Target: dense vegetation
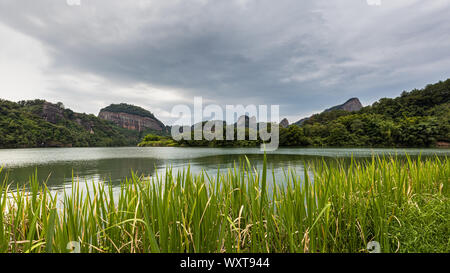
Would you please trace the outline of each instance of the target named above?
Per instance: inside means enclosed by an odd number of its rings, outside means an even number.
[[[73,187],[64,193],[52,192],[32,177],[29,190],[19,188],[13,192],[5,180],[0,186],[0,252],[67,252],[68,242],[80,242],[81,252],[120,252],[124,253],[161,252],[189,253],[194,252],[282,252],[367,252],[366,246],[372,241],[380,242],[381,252],[439,252],[448,253],[450,249],[450,204],[449,195],[450,161],[446,158],[416,159],[374,158],[369,161],[329,164],[323,162],[311,163],[302,175],[286,169],[284,180],[267,184],[267,163],[265,159],[262,170],[257,170],[247,163],[212,178],[205,173],[193,175],[188,168],[175,174],[168,168],[166,175],[147,178],[133,176],[114,189],[102,183],[89,184],[89,190],[85,191],[78,183],[74,182]]]
[[[384,98],[370,106],[365,107],[357,112],[347,112],[342,110],[326,112],[315,115],[304,122],[303,126],[299,127],[293,126],[285,130],[281,130],[282,145],[289,146],[307,145],[324,146],[381,146],[426,147],[435,146],[437,142],[450,142],[450,78],[448,80],[427,86],[423,89],[404,92],[398,97],[393,99]]]
[[[116,146],[135,145],[139,137],[138,133],[117,127],[113,123],[100,119],[93,115],[83,114],[76,113],[69,109],[65,109],[62,103],[52,104],[46,102],[42,100],[22,101],[17,103],[5,100],[0,100],[0,148],[41,147],[67,147]],[[48,107],[48,110],[44,111],[44,107]]]
[[[171,147],[178,146],[178,142],[177,144],[171,137],[167,136],[163,136],[152,134],[147,134],[143,139],[138,145],[140,147]]]
[[[223,133],[222,140],[217,139],[209,140],[204,138],[201,140],[195,140],[195,132],[193,129],[190,133],[190,139],[188,137],[180,140],[176,141],[169,136],[159,137],[153,134],[148,135],[137,145],[142,147],[163,146],[167,146],[174,147],[178,146],[185,147],[258,147],[263,141],[259,138],[256,140],[249,140],[249,128],[244,129],[245,139],[243,140],[238,140],[238,129],[235,127],[233,127],[235,140],[231,141],[226,139],[226,127],[223,127]],[[189,133],[186,133],[183,135],[187,136]]]
[[[280,128],[280,146],[351,147],[433,147],[439,144],[450,145],[450,78],[446,81],[427,86],[423,89],[404,92],[399,97],[392,99],[384,98],[370,106],[365,107],[356,112],[349,112],[342,110],[327,111],[314,115],[303,122],[301,126],[292,125],[287,128]],[[176,143],[181,146],[207,146],[216,147],[257,146],[263,141],[228,141],[182,140]],[[145,146],[145,141],[140,144]]]

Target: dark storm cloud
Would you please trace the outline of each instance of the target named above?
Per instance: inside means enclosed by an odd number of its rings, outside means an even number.
[[[1,0],[0,5],[0,22],[17,31],[32,37],[43,45],[50,59],[45,72],[48,78],[60,79],[45,93],[50,97],[64,98],[88,105],[87,111],[97,113],[99,105],[122,101],[140,104],[152,110],[170,112],[172,104],[183,102],[196,96],[203,96],[204,100],[220,104],[255,103],[280,104],[281,115],[297,118],[342,102],[351,97],[360,97],[365,104],[385,96],[396,97],[403,89],[419,88],[428,83],[446,78],[450,69],[450,57],[447,51],[450,45],[450,5],[448,1],[382,1],[381,6],[369,6],[366,1],[300,1],[296,0],[226,1],[129,1],[81,0],[81,6],[68,6],[64,0],[31,1]],[[175,90],[178,96],[156,103],[151,88],[139,90],[140,86],[154,87],[161,90]],[[78,79],[73,83],[62,79],[66,76]],[[164,97],[164,92],[153,93]]]

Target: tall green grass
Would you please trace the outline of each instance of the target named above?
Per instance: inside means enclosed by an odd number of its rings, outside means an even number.
[[[301,176],[288,169],[284,179],[269,187],[267,177],[275,174],[268,172],[265,159],[262,170],[257,170],[248,162],[211,177],[203,172],[194,176],[189,168],[176,173],[169,168],[166,175],[147,178],[134,176],[122,182],[119,188],[114,189],[106,184],[96,184],[83,191],[75,181],[69,191],[58,195],[32,177],[28,188],[12,188],[6,178],[0,189],[0,252],[68,252],[68,243],[72,241],[80,242],[82,252],[240,252],[367,252],[366,246],[369,241],[379,241],[383,252],[450,252],[449,222],[450,216],[449,195],[450,163],[447,158],[419,159],[374,158],[366,162],[330,165],[325,162],[320,162],[309,165]]]

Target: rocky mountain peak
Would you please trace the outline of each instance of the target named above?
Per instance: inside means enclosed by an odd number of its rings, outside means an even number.
[[[363,108],[363,106],[359,99],[355,97],[348,100],[344,103],[339,105],[334,106],[323,111],[322,113],[324,112],[328,112],[336,110],[342,110],[350,112],[353,112],[358,111]],[[306,117],[308,118],[304,118],[294,123],[295,125],[299,125],[300,126],[306,121],[312,117]]]
[[[325,110],[325,112],[331,111],[334,110],[343,110],[351,112],[358,111],[363,107],[363,106],[358,98],[351,98],[344,103]]]
[[[280,127],[283,128],[287,128],[289,126],[289,122],[285,117],[280,123]]]

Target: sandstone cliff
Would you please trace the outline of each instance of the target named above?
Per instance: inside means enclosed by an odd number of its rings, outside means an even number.
[[[98,116],[99,118],[110,121],[114,123],[118,126],[127,129],[141,132],[147,130],[162,131],[166,129],[163,123],[157,119],[148,111],[142,108],[136,106],[125,104],[113,104],[103,109],[102,108]]]
[[[39,115],[46,121],[55,124],[64,118],[63,113],[63,108],[56,104],[53,104],[49,102],[44,102],[42,105],[42,111]]]

